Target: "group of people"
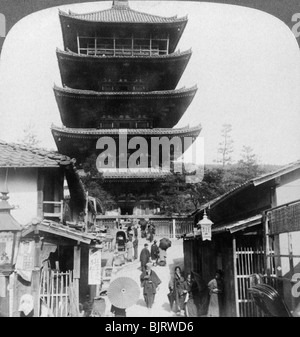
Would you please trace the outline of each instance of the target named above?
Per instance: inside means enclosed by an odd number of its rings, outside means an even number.
[[[152,221],[148,221],[144,219],[141,219],[139,222],[140,227],[141,231],[141,238],[145,238],[149,240],[151,244],[152,240],[153,241],[155,233],[155,226]]]
[[[196,281],[192,273],[187,274],[186,279],[184,276],[179,266],[176,266],[172,277],[169,283],[169,292],[168,296],[171,309],[178,315],[182,316],[191,317],[205,316],[210,317],[218,317],[222,315],[221,311],[222,309],[222,297],[224,285],[223,282],[223,273],[221,270],[217,270],[214,278],[206,285],[201,284],[202,280]]]

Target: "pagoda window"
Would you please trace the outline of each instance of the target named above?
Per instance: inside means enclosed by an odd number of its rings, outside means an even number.
[[[120,122],[119,124],[119,128],[130,128],[130,124],[132,123],[129,122]]]
[[[118,88],[119,91],[130,91],[130,86],[125,84],[121,84],[123,85],[119,85]]]
[[[101,123],[100,124],[100,128],[109,129],[114,127],[114,123],[110,122],[103,122]]]
[[[136,124],[136,128],[149,128],[149,122],[143,121],[141,122],[137,122]]]
[[[139,85],[141,84],[137,85],[133,85],[133,91],[146,91],[146,86],[144,85]]]
[[[106,83],[102,85],[102,91],[107,91],[105,92],[113,91],[113,85],[112,84],[108,84]]]

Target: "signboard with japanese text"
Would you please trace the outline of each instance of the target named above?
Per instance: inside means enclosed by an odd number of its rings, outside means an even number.
[[[89,263],[88,284],[91,285],[99,285],[101,282],[101,250],[99,249],[90,249],[89,252]]]

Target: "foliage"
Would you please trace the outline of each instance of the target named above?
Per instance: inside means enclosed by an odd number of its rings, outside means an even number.
[[[23,137],[18,141],[21,143],[25,145],[27,145],[31,147],[38,147],[40,143],[40,141],[37,137],[34,124],[33,124],[31,120],[28,125],[23,129]]]
[[[217,162],[221,163],[222,167],[224,168],[224,167],[232,162],[231,154],[233,151],[233,141],[231,136],[232,128],[231,124],[223,124],[221,132],[222,141],[219,144],[218,152],[221,156],[221,157]]]
[[[116,204],[114,197],[107,190],[103,188],[103,175],[97,170],[96,165],[96,155],[92,155],[87,157],[85,161],[82,165],[85,175],[81,178],[84,185],[90,196],[97,198],[100,202],[104,211],[110,206]]]

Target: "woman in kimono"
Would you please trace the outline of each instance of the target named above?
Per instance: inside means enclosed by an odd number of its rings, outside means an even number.
[[[223,282],[223,271],[217,269],[215,277],[208,283],[208,285],[210,296],[207,317],[221,317],[222,297],[224,285]]]
[[[198,309],[196,304],[195,301],[199,292],[198,287],[198,286],[195,280],[193,279],[191,274],[188,274],[187,277],[186,282],[186,286],[187,292],[184,303],[185,303],[184,308],[185,306],[185,313],[186,317],[198,317]]]
[[[172,310],[174,311],[179,315],[185,316],[184,315],[184,303],[187,292],[187,286],[180,267],[178,266],[176,267],[175,268],[174,275],[169,284],[169,285],[170,292],[174,292],[173,293],[175,304],[175,308]]]
[[[127,261],[130,262],[134,261],[133,260],[133,245],[132,238],[130,237],[126,244],[127,257]]]

